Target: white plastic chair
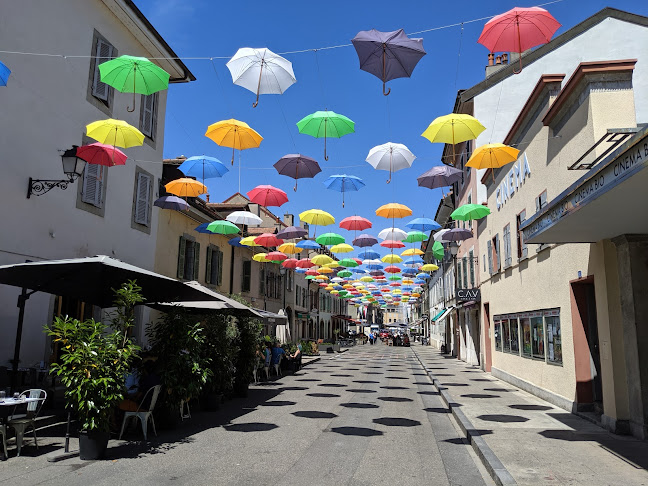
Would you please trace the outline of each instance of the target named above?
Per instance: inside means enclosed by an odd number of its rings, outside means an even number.
[[[8,420],[7,425],[9,427],[14,428],[15,432],[17,448],[17,456],[20,456],[21,449],[25,431],[30,427],[32,428],[36,449],[38,449],[37,437],[36,434],[35,421],[47,397],[46,391],[41,389],[30,389],[21,393],[19,398],[35,398],[38,400],[27,402],[27,413],[23,415],[12,414],[12,418]],[[5,447],[5,458],[6,456],[6,449]],[[14,413],[17,406],[15,406]]]
[[[123,421],[119,437],[121,439],[128,419],[133,418],[140,420],[144,437],[144,440],[147,440],[147,428],[149,419],[150,419],[155,435],[157,435],[153,414],[153,411],[162,385],[156,385],[148,389],[136,412],[126,412]],[[150,404],[146,409],[142,408],[149,394],[152,394]]]
[[[283,356],[284,355],[280,354],[278,363],[274,364],[274,369],[277,376],[282,376],[281,373],[281,369],[280,367]]]

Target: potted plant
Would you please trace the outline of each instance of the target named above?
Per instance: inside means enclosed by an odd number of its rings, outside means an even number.
[[[133,281],[129,281],[116,291],[115,305],[118,311],[113,316],[111,326],[91,319],[80,321],[76,319],[56,317],[52,325],[45,328],[54,343],[59,343],[62,348],[59,363],[53,363],[50,369],[61,381],[66,388],[65,392],[66,406],[76,411],[80,425],[79,440],[80,458],[86,460],[100,459],[104,456],[110,435],[109,431],[112,409],[123,400],[125,389],[125,378],[139,349],[128,336],[134,322],[133,309],[135,305],[144,301],[140,287]]]
[[[262,340],[260,339],[262,326],[261,322],[257,319],[246,317],[238,317],[236,320],[236,336],[235,341],[238,351],[236,356],[234,381],[233,385],[235,395],[243,397],[247,396],[250,381],[252,377],[257,358],[257,349]],[[239,295],[231,295],[230,297],[235,300],[246,305],[250,305]]]
[[[207,410],[217,410],[225,397],[233,391],[235,368],[234,364],[238,353],[238,348],[235,342],[237,331],[232,317],[218,313],[213,313],[206,316],[204,330],[205,339],[203,343],[202,352],[203,357],[210,359],[209,366],[211,374],[203,390]]]

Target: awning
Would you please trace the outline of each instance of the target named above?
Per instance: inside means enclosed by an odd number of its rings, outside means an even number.
[[[253,311],[260,315],[263,319],[265,325],[283,325],[287,324],[288,320],[287,321],[287,316],[279,314],[264,310],[254,308]]]
[[[263,316],[256,310],[239,304],[241,308],[233,308],[224,302],[216,301],[186,301],[182,302],[167,302],[146,304],[150,307],[163,312],[167,312],[174,307],[180,308],[197,313],[202,313],[210,311],[217,311],[221,313],[234,315],[237,316],[245,316],[263,318]]]
[[[440,321],[446,318],[455,308],[456,307],[452,306],[443,311],[438,317],[433,320],[437,321]]]
[[[443,309],[430,320],[434,321],[437,321],[440,317],[445,311],[447,309]]]

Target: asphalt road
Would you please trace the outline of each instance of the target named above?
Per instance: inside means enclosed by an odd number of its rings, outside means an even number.
[[[34,455],[33,446],[24,448],[25,456],[0,463],[0,481],[13,484],[96,485],[138,484],[241,485],[480,485],[492,482],[458,429],[427,376],[408,348],[396,348],[378,345],[357,346],[342,354],[327,354],[298,373],[252,387],[248,397],[227,402],[219,412],[200,412],[174,430],[162,432],[147,443],[139,442],[111,441],[108,460],[93,462],[71,459],[57,463],[48,463],[43,455]],[[131,439],[136,440],[140,435],[132,432]]]

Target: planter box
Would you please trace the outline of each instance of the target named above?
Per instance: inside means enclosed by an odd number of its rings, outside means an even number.
[[[335,352],[340,352],[340,345],[338,344],[319,344],[318,346],[320,353]],[[332,351],[328,351],[329,347]]]

